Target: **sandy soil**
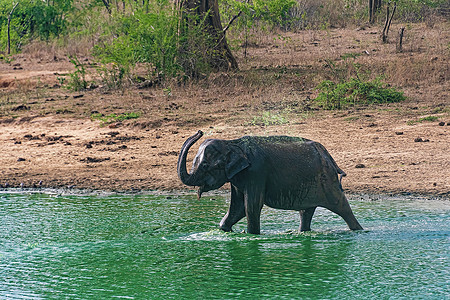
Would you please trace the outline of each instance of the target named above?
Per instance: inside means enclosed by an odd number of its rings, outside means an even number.
[[[304,74],[316,65],[309,60],[306,66],[291,63],[296,54],[305,56],[306,50],[291,50],[295,46],[278,47],[266,46],[253,49],[253,58],[240,66],[247,75],[219,74],[212,78],[220,84],[182,87],[141,89],[131,87],[125,91],[106,92],[99,89],[82,92],[70,92],[58,85],[58,75],[73,70],[67,60],[59,59],[52,54],[46,59],[35,60],[23,53],[10,63],[0,63],[0,187],[96,189],[114,191],[169,190],[186,189],[177,178],[176,167],[178,152],[185,139],[200,129],[205,132],[205,138],[231,139],[246,135],[285,135],[300,136],[320,142],[325,146],[348,176],[344,178],[343,185],[347,192],[370,193],[415,193],[450,196],[450,133],[448,64],[445,52],[421,52],[427,62],[440,64],[441,68],[435,80],[401,85],[409,99],[402,103],[336,111],[312,110],[292,100],[293,94],[300,100],[314,95],[313,85],[317,80]],[[301,75],[286,77],[282,87],[268,90],[262,84],[252,89],[247,85],[243,87],[233,81],[247,80],[252,69],[263,66],[266,55],[274,55],[275,51],[279,56],[270,59],[273,69],[278,70],[277,61],[297,70]],[[100,112],[105,113],[139,111],[143,115],[138,119],[104,125],[90,118],[91,113]],[[315,33],[314,39],[303,33],[297,34],[303,46],[313,50],[321,42],[328,49],[333,36],[346,37],[346,32],[336,30],[332,35]],[[250,123],[263,112],[272,110],[283,113],[290,123],[267,126]],[[368,49],[380,47],[379,55],[394,54],[395,45],[381,45],[373,43]],[[295,76],[300,76],[304,86],[295,90],[292,81]],[[339,55],[349,48],[342,46],[342,50],[332,51],[329,55]],[[423,117],[432,115],[438,118],[432,121],[419,121]],[[366,35],[370,33],[351,30],[351,34]],[[440,30],[448,37],[448,26]],[[314,58],[318,65],[323,66],[323,61]],[[288,103],[289,110],[284,106],[280,107],[280,103]],[[401,55],[402,59],[415,51]],[[310,37],[315,43],[306,42]]]
[[[1,165],[0,181],[2,186],[51,187],[87,188],[122,191],[127,190],[184,189],[176,174],[177,153],[185,139],[198,128],[180,131],[178,127],[147,130],[125,127],[113,129],[99,126],[98,122],[72,119],[64,120],[52,117],[44,117],[2,124],[0,137]],[[343,181],[346,190],[354,192],[375,192],[449,194],[450,186],[449,127],[431,123],[409,126],[400,121],[393,125],[387,115],[364,114],[361,121],[349,123],[344,117],[328,116],[293,125],[275,126],[265,129],[252,130],[251,134],[260,135],[285,134],[313,139],[325,145],[338,163],[349,174]],[[212,128],[202,128],[209,138],[234,138],[251,133],[241,127],[218,124]],[[419,137],[429,142],[414,142]]]

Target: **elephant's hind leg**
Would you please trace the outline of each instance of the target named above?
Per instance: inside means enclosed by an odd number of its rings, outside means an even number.
[[[310,231],[311,229],[311,223],[313,215],[315,211],[316,207],[312,207],[314,208],[310,208],[303,210],[301,210],[299,211],[300,215],[300,224],[299,231],[301,232],[306,231]]]
[[[354,215],[350,206],[344,194],[338,197],[340,198],[338,202],[334,204],[334,203],[325,207],[330,210],[342,217],[347,224],[350,229],[353,230],[363,230],[362,226],[359,223]]]

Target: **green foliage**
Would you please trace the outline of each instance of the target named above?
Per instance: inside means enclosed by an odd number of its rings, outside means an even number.
[[[61,86],[63,86],[65,84],[66,80],[66,78],[62,76],[57,76],[56,78]]]
[[[69,61],[74,65],[75,69],[74,73],[69,73],[68,87],[73,90],[76,91],[84,90],[88,88],[88,82],[86,79],[86,75],[87,73],[84,64],[80,62],[76,56],[69,56]],[[61,84],[64,81],[60,80]]]
[[[10,55],[6,55],[0,54],[0,60],[2,60],[6,63],[9,64],[15,59]]]
[[[289,11],[297,2],[293,0],[254,0],[253,3],[254,18],[260,19],[265,21],[272,25],[277,25],[284,26],[289,20]]]
[[[290,20],[289,11],[297,2],[294,0],[259,0],[247,1],[225,0],[220,1],[221,9],[221,13],[225,19],[229,19],[241,12],[245,15],[235,21],[234,25],[240,29],[244,28],[248,28],[254,25],[256,21],[262,21],[272,26],[278,26],[282,27],[287,25]]]
[[[357,78],[352,78],[348,81],[337,84],[331,81],[327,80],[324,81],[318,86],[319,94],[315,100],[319,105],[325,109],[344,109],[353,106],[380,103],[390,103],[403,101],[405,97],[402,92],[398,91],[394,88],[389,87],[378,79],[364,82]]]
[[[423,121],[432,122],[437,121],[439,118],[436,116],[426,116],[428,117],[423,117],[419,119],[419,122],[425,122]]]
[[[228,25],[229,20],[233,20],[231,28],[227,31],[232,38],[228,40],[234,51],[240,47],[244,48],[244,56],[246,56],[249,40],[256,36],[258,31],[263,31],[272,30],[276,28],[281,28],[285,29],[290,28],[293,19],[289,11],[297,4],[297,0],[258,0],[248,1],[226,0],[219,1],[222,22]],[[278,36],[282,39],[281,35]],[[288,42],[286,39],[284,42]]]
[[[331,27],[344,27],[350,24],[358,24],[366,20],[367,12],[367,2],[360,0],[335,0],[331,1],[325,0],[303,0],[301,1],[297,1],[296,5],[290,9],[289,13],[290,19],[288,28],[292,30],[317,29],[325,30]]]
[[[122,89],[127,71],[126,69],[116,63],[112,63],[107,65],[103,65],[97,68],[98,75],[99,75],[103,84],[106,89],[111,90]]]
[[[129,113],[115,114],[106,115],[106,116],[100,113],[92,114],[91,117],[92,120],[99,120],[101,121],[101,125],[105,125],[110,124],[117,122],[120,122],[131,119],[136,119],[140,117],[140,113],[132,112]]]
[[[448,4],[448,0],[396,0],[397,4],[397,15],[399,20],[410,22],[418,22],[423,21],[428,17],[433,14],[434,9],[444,5]]]
[[[427,122],[433,122],[438,121],[439,118],[436,116],[426,116],[428,117],[424,117],[417,119],[419,120],[411,120],[407,122],[407,125],[414,125],[418,123]]]
[[[153,65],[156,74],[161,70],[164,75],[178,74],[188,66],[193,64],[199,69],[204,68],[205,47],[186,47],[185,53],[173,45],[182,45],[182,40],[189,34],[199,40],[204,35],[201,27],[194,28],[190,25],[188,30],[181,30],[178,13],[173,10],[172,1],[162,0],[134,1],[135,0],[108,1],[111,14],[107,13],[103,0],[85,0],[81,1],[65,0],[0,0],[0,51],[5,51],[7,43],[7,20],[13,6],[18,1],[19,3],[11,18],[11,51],[17,52],[32,39],[50,40],[61,35],[95,35],[95,41],[101,40],[96,53],[106,50],[104,60],[117,63],[127,72],[135,62],[148,61]],[[232,25],[236,33],[247,31],[255,25],[259,28],[278,27],[285,29],[325,29],[331,26],[344,26],[350,23],[364,23],[367,16],[367,2],[360,0],[338,0],[334,1],[320,0],[253,0],[249,1],[231,0],[219,0],[221,17],[225,25],[241,11],[241,16]],[[438,7],[445,7],[449,0],[396,0],[397,4],[396,19],[405,22],[423,21],[429,16],[433,17]],[[381,8],[379,22],[383,21],[384,8]],[[189,24],[199,24],[203,20],[197,20]],[[184,37],[177,37],[178,32],[183,32]],[[156,49],[163,49],[163,51],[153,51]],[[196,42],[197,46],[204,45]]]
[[[113,17],[113,21],[109,28],[112,39],[107,39],[97,45],[94,49],[94,55],[105,64],[114,63],[116,68],[124,75],[129,74],[136,63],[147,63],[150,67],[150,75],[161,80],[186,74],[186,70],[194,70],[198,73],[207,72],[205,60],[208,53],[210,44],[204,34],[203,20],[191,18],[187,24],[180,22],[180,17],[168,1],[150,2],[147,7],[136,8],[133,14],[118,14]]]
[[[221,59],[221,55],[217,56],[217,51],[215,48],[217,41],[214,41],[212,36],[205,34],[205,21],[206,15],[203,19],[200,16],[188,15],[184,21],[180,26],[179,45],[177,57],[174,59],[179,67],[183,70],[185,78],[200,78],[207,74],[211,71],[210,62],[218,57]]]
[[[68,25],[66,16],[73,10],[72,0],[34,1],[36,0],[21,0],[11,16],[10,32],[11,42],[11,50],[14,52],[20,51],[23,45],[32,39],[37,38],[44,40],[48,40],[53,37],[59,36],[60,34],[64,33]],[[16,1],[0,0],[0,50],[5,50],[7,43],[7,23],[8,17]]]

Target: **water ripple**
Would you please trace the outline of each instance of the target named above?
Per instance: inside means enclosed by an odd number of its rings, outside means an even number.
[[[355,214],[366,230],[358,232],[350,232],[341,218],[326,210],[319,209],[314,217],[311,232],[298,233],[299,213],[264,208],[261,223],[262,235],[251,235],[240,232],[245,229],[245,221],[238,223],[233,233],[226,233],[217,229],[217,225],[227,208],[227,200],[218,197],[197,201],[193,197],[133,196],[90,197],[8,194],[0,197],[0,298],[15,299],[158,298],[168,299],[191,298],[217,299],[230,298],[274,298],[281,299],[304,298],[329,298],[358,299],[375,298],[425,298],[442,299],[450,295],[449,282],[450,211],[444,200],[351,201]]]

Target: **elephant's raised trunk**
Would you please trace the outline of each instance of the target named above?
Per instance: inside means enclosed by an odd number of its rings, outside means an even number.
[[[189,186],[193,186],[197,185],[193,176],[187,172],[186,165],[186,160],[187,154],[192,145],[196,142],[203,136],[203,133],[200,129],[196,134],[188,138],[183,145],[179,155],[177,166],[177,172],[180,179],[184,184]]]

